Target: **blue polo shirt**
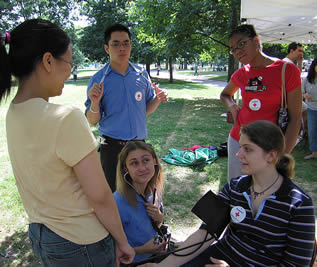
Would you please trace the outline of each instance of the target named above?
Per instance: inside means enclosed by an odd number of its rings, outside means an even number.
[[[124,75],[110,68],[110,63],[108,63],[90,79],[87,90],[87,99],[85,103],[86,109],[86,113],[90,107],[91,102],[88,96],[88,91],[95,82],[99,84],[103,79],[104,85],[104,91],[100,103],[101,118],[99,122],[99,131],[104,135],[117,139],[125,140],[140,139],[144,139],[147,137],[146,108],[147,103],[154,98],[154,90],[152,89],[149,76],[145,70],[129,62],[129,67],[125,75]]]
[[[144,244],[157,235],[156,231],[153,227],[150,218],[147,213],[145,208],[144,201],[137,193],[136,195],[138,204],[136,208],[130,205],[126,199],[117,191],[113,195],[117,205],[120,215],[124,231],[127,237],[129,243],[132,247],[136,247],[140,246]],[[137,254],[134,259],[134,262],[144,260],[151,256],[151,254]]]

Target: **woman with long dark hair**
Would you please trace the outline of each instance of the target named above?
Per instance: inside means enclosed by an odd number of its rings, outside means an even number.
[[[307,77],[304,78],[303,83],[302,90],[303,88],[303,94],[305,101],[307,105],[307,114],[308,132],[309,144],[309,148],[312,153],[309,155],[305,156],[305,159],[317,159],[317,58],[315,58],[311,64],[308,73]]]

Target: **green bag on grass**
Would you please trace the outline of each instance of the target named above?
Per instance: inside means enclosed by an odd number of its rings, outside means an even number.
[[[218,158],[217,151],[218,150],[212,150],[209,148],[202,147],[194,150],[195,151],[189,150],[183,150],[169,149],[169,153],[161,159],[167,163],[180,166],[200,166],[207,165],[212,163]]]

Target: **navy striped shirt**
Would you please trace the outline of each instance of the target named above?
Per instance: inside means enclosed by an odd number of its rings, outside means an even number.
[[[226,233],[223,238],[213,245],[210,249],[211,255],[222,255],[221,258],[226,261],[232,266],[266,266],[270,265],[285,266],[309,266],[313,254],[315,235],[315,223],[314,210],[312,199],[289,179],[284,177],[281,187],[273,194],[267,197],[262,203],[256,215],[252,215],[250,192],[251,178],[249,175],[231,179],[230,184],[226,184],[219,194],[232,207],[240,206],[245,209],[246,213],[245,219],[239,223],[235,223],[231,220]]]

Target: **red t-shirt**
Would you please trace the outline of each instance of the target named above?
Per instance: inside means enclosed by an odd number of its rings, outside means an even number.
[[[231,137],[238,141],[240,138],[240,126],[245,125],[258,120],[267,120],[276,124],[277,120],[277,116],[281,101],[282,73],[282,68],[284,61],[278,60],[271,64],[263,68],[253,69],[248,65],[243,66],[234,73],[231,78],[232,82],[241,89],[242,102],[242,107],[238,115],[237,125],[233,126],[230,133]],[[299,69],[293,64],[288,63],[286,67],[285,74],[285,84],[286,92],[290,92],[301,86],[301,78]]]

